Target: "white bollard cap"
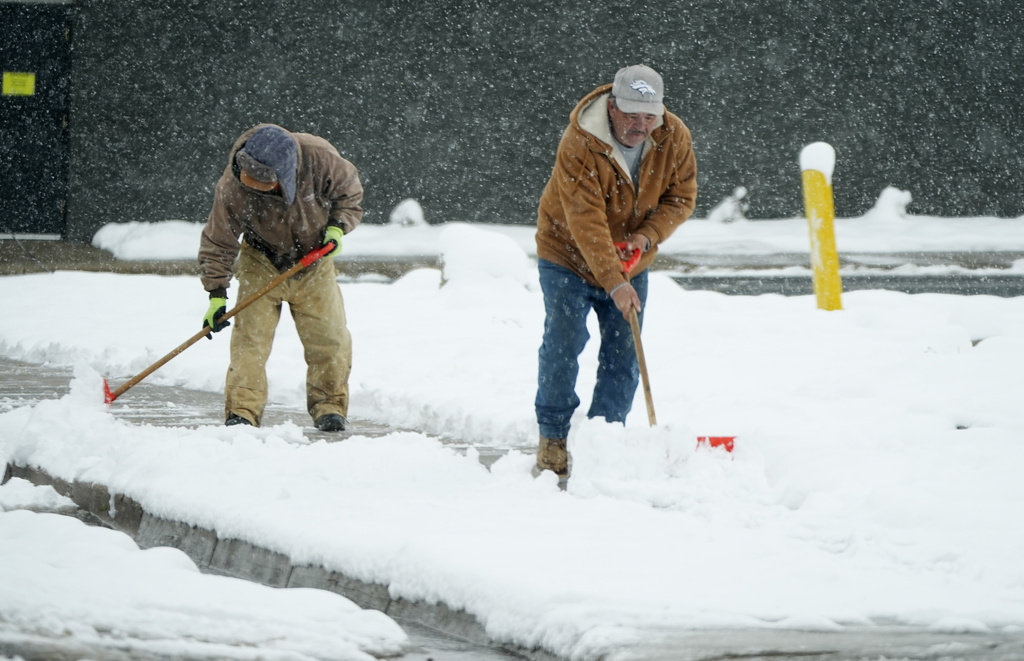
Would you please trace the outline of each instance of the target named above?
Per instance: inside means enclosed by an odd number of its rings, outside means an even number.
[[[800,155],[800,163],[801,171],[810,170],[814,170],[820,172],[825,176],[827,182],[831,187],[832,181],[832,177],[835,165],[835,150],[830,144],[823,142],[816,142],[806,146],[802,151]]]

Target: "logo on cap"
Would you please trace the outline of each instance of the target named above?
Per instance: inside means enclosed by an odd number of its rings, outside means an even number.
[[[638,92],[643,96],[649,94],[656,97],[657,93],[653,87],[644,80],[635,80],[630,84],[630,88]]]

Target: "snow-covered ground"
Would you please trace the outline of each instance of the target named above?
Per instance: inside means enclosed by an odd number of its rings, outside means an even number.
[[[536,358],[544,315],[529,227],[462,225],[425,226],[414,212],[410,223],[360,227],[345,240],[343,256],[441,255],[444,269],[419,269],[390,284],[361,280],[342,284],[355,349],[350,415],[416,431],[329,443],[307,439],[305,418],[263,429],[240,427],[159,428],[120,420],[118,407],[130,406],[131,390],[108,409],[102,402],[102,375],[116,387],[196,332],[207,302],[197,278],[72,272],[0,277],[0,356],[31,362],[76,365],[70,395],[29,406],[0,405],[0,459],[39,466],[61,479],[94,481],[133,498],[153,514],[201,526],[367,581],[387,584],[393,597],[444,603],[475,615],[493,638],[582,660],[646,639],[657,629],[786,628],[823,631],[894,622],[940,631],[1024,631],[1024,529],[1016,522],[1024,508],[1024,430],[1020,378],[1024,357],[1024,298],[847,291],[841,311],[818,311],[814,297],[736,297],[683,289],[662,273],[651,276],[644,343],[658,425],[649,427],[641,390],[625,427],[582,419],[594,381],[597,341],[583,353],[578,389],[583,403],[570,436],[574,475],[563,493],[550,473],[532,479]],[[356,658],[401,647],[404,637],[384,615],[359,611],[343,598],[315,591],[272,590],[199,574],[179,552],[135,549],[129,538],[63,517],[17,510],[56,496],[14,479],[0,493],[0,641],[30,635],[117,639],[184,652],[192,645],[225,645],[225,657],[245,658],[261,649],[322,658]],[[907,217],[905,195],[890,189],[865,217],[836,220],[839,251],[1024,251],[1024,219]],[[806,220],[716,222],[691,220],[663,247],[667,253],[805,253],[809,245]],[[103,227],[94,242],[123,259],[193,258],[200,226],[190,223],[129,224]],[[178,355],[147,381],[219,392],[224,384],[229,330]],[[304,396],[302,349],[286,315],[268,367],[272,401],[301,407]],[[508,449],[490,471],[442,438]],[[698,435],[735,435],[734,452],[697,446]]]

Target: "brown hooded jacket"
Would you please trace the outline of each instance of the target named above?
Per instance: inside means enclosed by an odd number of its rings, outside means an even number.
[[[638,186],[635,190],[621,151],[614,146],[607,109],[607,102],[612,85],[605,85],[594,90],[575,107],[560,142],[552,174],[540,199],[536,237],[538,257],[569,269],[591,284],[608,292],[627,281],[613,245],[637,233],[647,237],[651,245],[631,274],[639,273],[653,262],[658,244],[668,238],[693,212],[696,198],[696,164],[690,131],[679,118],[666,110],[661,121],[644,144]]]

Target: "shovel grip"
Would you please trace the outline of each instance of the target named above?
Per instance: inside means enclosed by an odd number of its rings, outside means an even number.
[[[309,266],[331,252],[336,247],[331,244],[326,244],[320,248],[309,253],[300,260],[300,262],[304,268]]]
[[[641,250],[634,250],[628,260],[622,260],[623,273],[629,274],[639,261],[642,255]],[[616,248],[623,250],[627,248],[627,243],[623,242],[619,242],[614,244]]]

